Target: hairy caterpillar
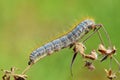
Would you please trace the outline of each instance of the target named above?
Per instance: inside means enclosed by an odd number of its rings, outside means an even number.
[[[29,65],[36,62],[38,60],[40,59],[38,58],[42,58],[53,53],[53,52],[58,51],[64,48],[69,47],[72,45],[74,45],[75,42],[77,42],[85,35],[91,30],[95,30],[97,25],[95,24],[94,20],[90,19],[85,19],[87,20],[84,20],[75,26],[76,27],[69,32],[63,36],[60,37],[55,40],[52,41],[40,47],[31,53],[29,57],[30,61],[28,63]]]

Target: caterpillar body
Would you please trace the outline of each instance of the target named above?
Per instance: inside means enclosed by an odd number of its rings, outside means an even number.
[[[87,19],[83,21],[75,26],[76,27],[69,32],[63,36],[58,38],[57,39],[50,42],[40,47],[34,51],[30,54],[29,59],[30,61],[28,62],[29,66],[31,63],[35,63],[39,58],[42,58],[48,55],[54,53],[52,52],[58,51],[64,48],[68,47],[73,44],[79,40],[86,34],[95,27],[95,22],[91,19]]]

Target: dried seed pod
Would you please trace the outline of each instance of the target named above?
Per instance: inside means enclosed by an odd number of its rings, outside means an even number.
[[[95,67],[92,63],[92,62],[85,61],[85,63],[84,67],[87,67],[90,71],[91,69],[91,71],[95,69]]]
[[[86,55],[85,54],[85,58],[92,59],[92,60],[96,60],[97,58],[97,54],[95,50],[92,50],[90,54]]]
[[[112,79],[116,78],[116,74],[111,71],[113,70],[109,69],[110,70],[105,69],[106,74],[108,79],[112,80]]]
[[[112,47],[114,48],[110,48],[106,49],[104,45],[100,44],[98,50],[102,55],[110,55],[115,54],[116,50],[115,46]]]
[[[79,53],[83,56],[86,54],[84,52],[86,48],[82,43],[76,43],[74,49],[74,51],[81,52]]]
[[[109,55],[111,58],[114,53],[115,55],[116,49],[114,45],[112,48],[110,48],[106,49],[104,45],[100,44],[98,50],[103,56],[104,54],[104,56],[101,60],[101,62],[108,58]]]

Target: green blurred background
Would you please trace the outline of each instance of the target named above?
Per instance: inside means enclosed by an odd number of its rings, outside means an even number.
[[[65,31],[69,30],[73,24],[82,19],[86,17],[91,17],[95,19],[96,23],[101,23],[104,25],[108,32],[111,38],[112,42],[116,47],[118,51],[116,52],[119,53],[119,46],[120,48],[119,42],[120,40],[119,35],[120,31],[119,29],[120,21],[119,17],[120,13],[120,1],[118,0],[0,0],[0,69],[8,69],[14,66],[18,68],[20,68],[19,69],[18,73],[23,72],[22,71],[27,65],[29,54],[34,50],[43,44],[47,42]],[[70,75],[70,68],[69,70],[71,59],[73,54],[72,50],[68,49],[64,49],[59,52],[56,52],[56,53],[41,60],[37,63],[27,72],[28,78],[28,80],[72,80],[72,78]],[[74,75],[73,80],[107,80],[104,70],[104,68],[110,69],[109,68],[109,59],[105,62],[101,63],[98,61],[95,62],[96,70],[92,72],[83,67],[84,65],[83,60],[82,60],[80,55],[78,55],[76,60],[73,66],[73,73]],[[96,34],[94,37],[87,41],[86,45],[87,47],[88,53],[91,49],[96,48],[97,50],[98,43],[99,41]],[[114,61],[113,64],[113,69],[117,71],[117,65]],[[120,54],[117,54],[116,57],[119,61],[120,60],[118,56],[120,56]],[[116,80],[119,80],[120,78],[119,74],[116,75],[118,76]],[[0,72],[0,76],[2,76],[3,72]]]

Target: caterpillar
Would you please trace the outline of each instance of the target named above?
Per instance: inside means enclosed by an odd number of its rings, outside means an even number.
[[[69,46],[74,45],[74,43],[79,41],[83,36],[84,38],[84,34],[85,35],[92,30],[96,29],[97,28],[95,27],[99,25],[96,25],[93,19],[86,19],[76,25],[73,29],[64,35],[56,39],[51,41],[35,50],[30,54],[29,59],[28,65],[30,65],[34,63],[40,59],[38,58],[42,58],[53,53],[53,52],[60,51],[60,50],[65,48],[67,47],[71,47]]]

